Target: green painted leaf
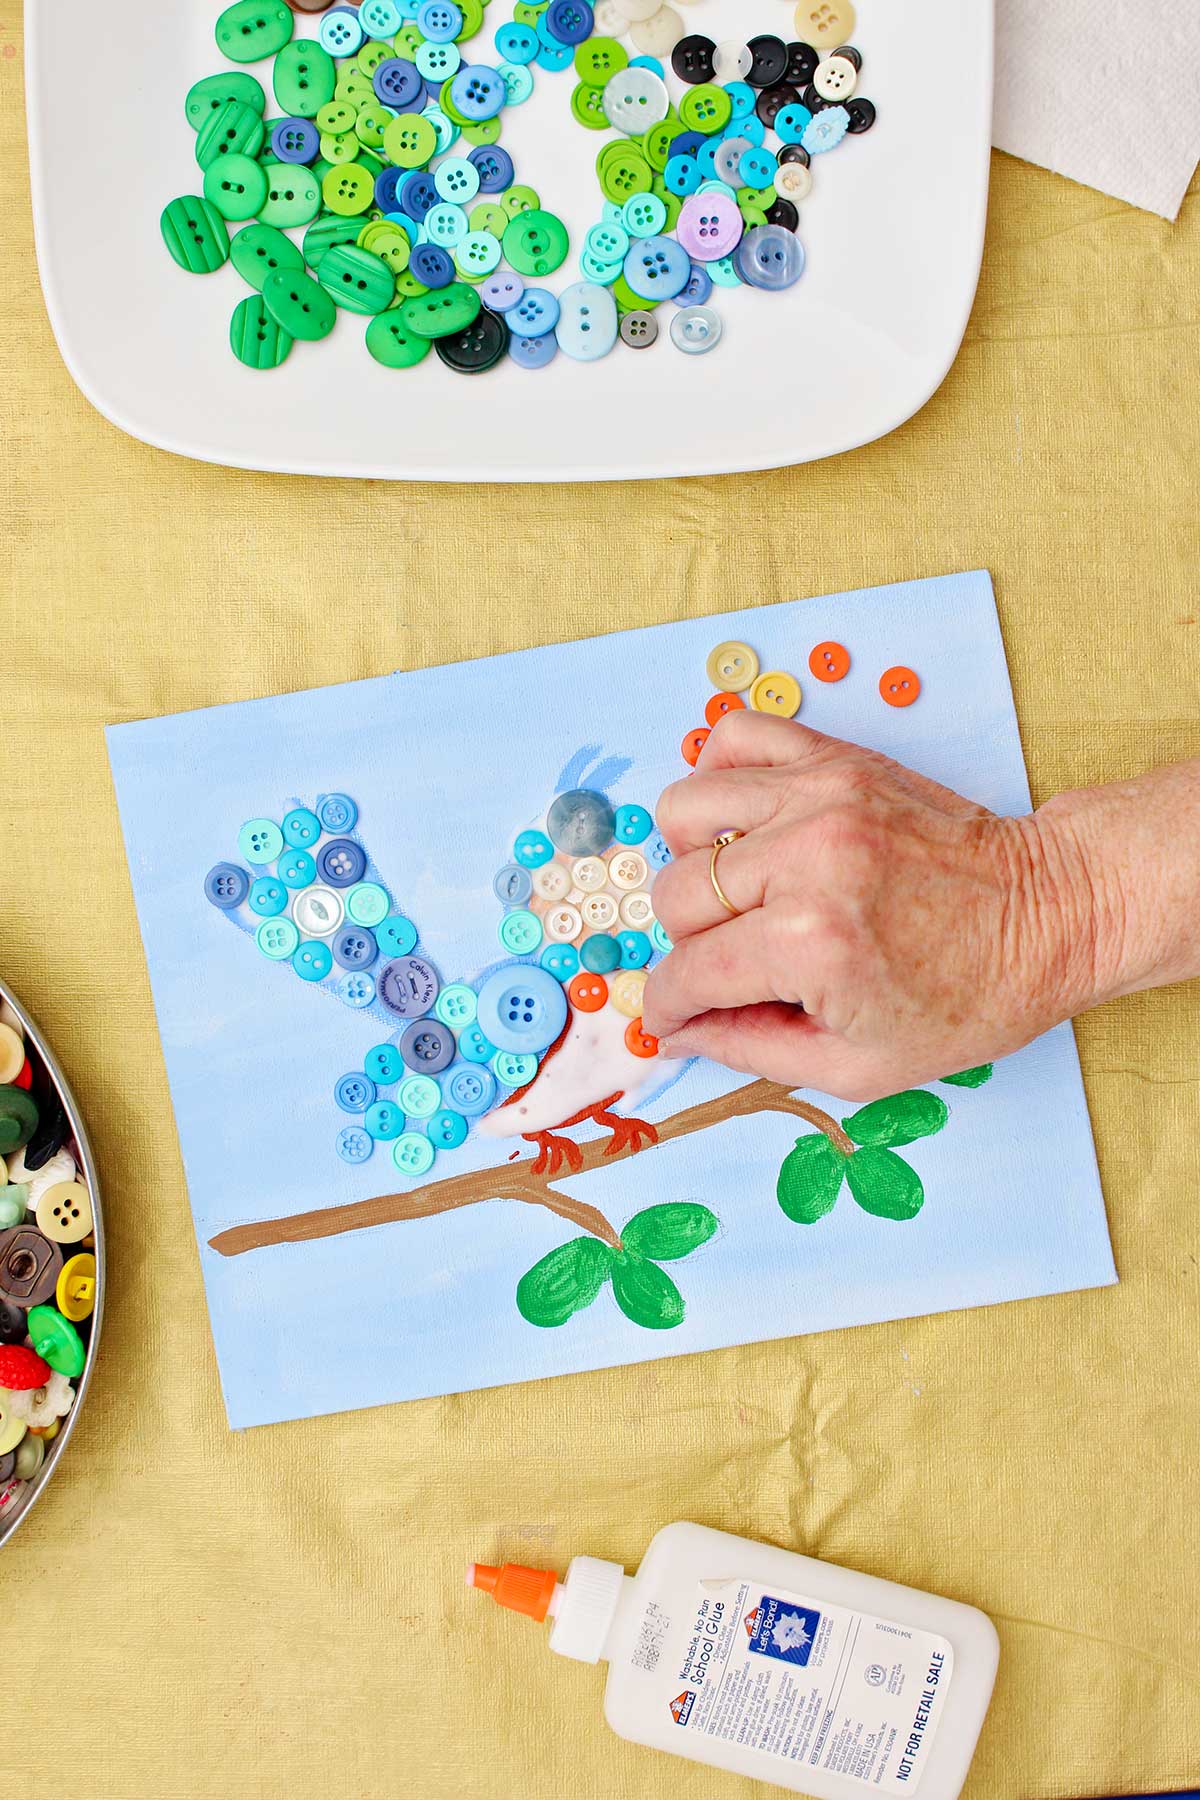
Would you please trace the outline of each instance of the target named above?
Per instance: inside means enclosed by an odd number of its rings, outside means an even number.
[[[685,1308],[682,1296],[672,1280],[656,1264],[630,1250],[615,1255],[612,1271],[614,1293],[621,1310],[635,1323],[649,1329],[666,1329],[678,1326],[684,1318]]]
[[[980,1087],[991,1078],[995,1064],[987,1063],[940,1079],[946,1084],[972,1089]]]
[[[676,1260],[685,1257],[711,1237],[718,1228],[719,1221],[709,1209],[698,1203],[683,1202],[656,1205],[641,1212],[630,1219],[621,1232],[622,1241],[626,1248],[657,1261]]]
[[[861,1208],[874,1216],[897,1221],[906,1221],[916,1216],[924,1202],[924,1191],[920,1178],[910,1164],[887,1148],[870,1147],[859,1150],[848,1160],[847,1177],[853,1197]]]
[[[539,1327],[561,1326],[575,1313],[593,1303],[611,1272],[615,1252],[597,1238],[586,1236],[555,1248],[521,1278],[516,1291],[517,1308],[528,1322]]]
[[[830,1211],[834,1205],[848,1166],[848,1158],[834,1146],[822,1132],[799,1138],[781,1167],[777,1184],[778,1202],[785,1215],[795,1223],[813,1224]]]
[[[844,1130],[855,1143],[865,1147],[891,1147],[904,1145],[939,1132],[948,1120],[948,1108],[940,1097],[925,1090],[908,1091],[868,1104],[842,1122]]]

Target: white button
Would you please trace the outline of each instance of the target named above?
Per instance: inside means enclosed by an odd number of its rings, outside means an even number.
[[[738,178],[741,156],[752,147],[750,141],[744,137],[739,136],[722,140],[714,155],[714,169],[718,178],[735,188],[741,184]]]
[[[534,872],[533,879],[534,891],[543,899],[551,901],[563,898],[571,889],[571,880],[565,868],[556,862],[551,862],[543,865]]]
[[[579,912],[573,905],[557,905],[543,918],[543,928],[548,939],[557,942],[573,942],[582,932],[582,920]]]
[[[605,929],[615,923],[617,916],[617,903],[609,894],[593,894],[586,899],[581,910],[584,923],[594,929]]]
[[[568,904],[577,908],[581,905],[585,897],[584,892],[581,888],[576,887],[572,887],[569,891],[566,897]]]
[[[44,1191],[58,1184],[73,1181],[76,1174],[76,1163],[68,1151],[60,1149],[37,1171],[26,1170],[23,1150],[7,1158],[9,1181],[27,1186],[28,1190],[27,1207],[35,1212]]]
[[[303,932],[319,937],[331,936],[342,923],[344,915],[343,901],[335,890],[314,885],[297,894],[292,904],[292,916],[297,927]]]
[[[24,1028],[14,1008],[6,1001],[0,1000],[0,1022],[8,1026],[23,1038]]]
[[[632,851],[622,851],[613,856],[609,864],[609,877],[613,886],[626,892],[644,887],[648,877],[648,865],[641,855]]]
[[[709,306],[691,306],[678,311],[671,321],[670,335],[677,348],[689,355],[703,355],[717,346],[723,333],[723,325],[720,315]]]
[[[811,168],[799,162],[781,163],[775,174],[774,183],[777,194],[795,203],[804,200],[812,190],[813,182]]]
[[[77,1182],[58,1182],[46,1188],[39,1198],[35,1212],[37,1226],[44,1236],[58,1243],[75,1243],[87,1236],[93,1228],[93,1212],[87,1189]]]
[[[714,80],[719,83],[743,80],[753,67],[753,54],[746,43],[731,39],[718,45],[714,54]]]
[[[588,857],[575,861],[573,872],[575,887],[585,893],[593,893],[602,889],[607,883],[607,867],[599,857]]]
[[[639,53],[662,57],[668,55],[686,34],[684,24],[678,13],[670,6],[663,5],[649,20],[633,24],[630,34],[633,43]]]
[[[594,10],[594,25],[596,34],[619,39],[627,31],[628,22],[620,10],[615,0],[597,0]]]
[[[626,894],[620,905],[620,918],[625,925],[638,929],[642,929],[655,920],[650,893],[643,891]]]
[[[627,23],[648,20],[661,8],[662,0],[615,0],[615,9]]]
[[[13,1391],[8,1397],[7,1405],[15,1423],[43,1429],[68,1412],[74,1403],[75,1393],[67,1378],[58,1372],[51,1372],[43,1386],[35,1389]]]
[[[823,59],[818,65],[813,78],[814,86],[822,98],[834,102],[843,101],[853,95],[857,85],[857,72],[852,61],[844,56],[835,54]]]
[[[628,67],[610,77],[603,90],[602,105],[606,117],[613,128],[632,136],[637,135],[666,118],[670,110],[670,98],[665,83],[651,69]]]

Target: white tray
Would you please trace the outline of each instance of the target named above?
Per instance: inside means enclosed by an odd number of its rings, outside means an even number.
[[[162,245],[157,218],[168,199],[201,189],[183,98],[198,77],[228,67],[213,41],[217,0],[146,6],[145,0],[109,0],[98,30],[94,0],[26,0],[27,86],[32,188],[39,265],[50,318],[68,369],[88,399],[119,428],[159,447],[211,462],[283,472],[391,479],[560,481],[712,474],[780,466],[838,453],[888,433],[919,409],[943,381],[960,344],[977,283],[985,224],[991,117],[993,0],[859,0],[856,39],[865,59],[861,88],[880,108],[875,129],[814,160],[815,189],[800,211],[808,270],[787,294],[714,290],[726,327],[723,343],[706,357],[685,357],[665,338],[641,353],[619,345],[601,364],[579,365],[562,356],[536,373],[505,363],[479,378],[457,376],[433,357],[407,372],[381,369],[363,348],[363,320],[345,315],[328,341],[297,347],[279,370],[249,372],[228,350],[228,318],[247,290],[231,266],[207,277],[184,274]],[[549,284],[558,291],[577,276],[574,248],[602,205],[593,159],[607,135],[582,129],[570,118],[571,70],[558,75],[537,71],[534,97],[505,113],[504,136],[518,173],[573,230],[573,255]],[[776,0],[700,0],[686,9],[687,27],[719,39],[768,31],[790,38],[794,7]],[[476,43],[481,60],[493,60],[492,34],[512,8],[496,0]],[[276,114],[266,62],[249,68],[268,88],[268,115]]]

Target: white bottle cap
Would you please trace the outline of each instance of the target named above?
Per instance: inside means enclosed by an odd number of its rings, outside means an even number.
[[[565,1582],[556,1589],[550,1608],[554,1620],[548,1646],[559,1654],[593,1664],[602,1658],[626,1579],[625,1571],[620,1564],[580,1555],[570,1562]]]

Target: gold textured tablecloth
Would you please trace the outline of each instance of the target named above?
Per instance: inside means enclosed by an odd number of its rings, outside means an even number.
[[[0,192],[0,452],[3,468],[0,966],[54,1042],[88,1118],[103,1172],[110,1239],[109,1311],[95,1386],[52,1489],[0,1557],[5,1788],[30,1800],[271,1800],[314,1793],[326,1799],[749,1800],[767,1788],[623,1745],[601,1723],[602,1673],[550,1656],[535,1629],[462,1590],[462,1566],[474,1556],[560,1563],[581,1550],[635,1564],[657,1526],[685,1516],[970,1600],[994,1615],[1004,1643],[998,1691],[967,1791],[970,1800],[1037,1800],[1182,1785],[1200,1780],[1200,1416],[1200,1037],[1196,987],[1126,1000],[1083,1021],[1079,1036],[1122,1282],[1118,1289],[807,1338],[231,1435],[224,1423],[194,1242],[102,738],[103,724],[681,616],[981,565],[993,570],[1036,796],[1200,752],[1196,498],[1200,187],[1176,227],[999,156],[982,287],[959,363],[926,410],[891,438],[836,461],[753,477],[567,490],[406,488],[254,476],[180,461],[121,436],[88,406],[64,372],[40,301],[24,175],[19,0],[0,0],[0,109],[9,175]],[[384,554],[399,507],[422,581],[409,588]],[[370,630],[345,628],[369,598]],[[499,575],[479,581],[479,544]]]

